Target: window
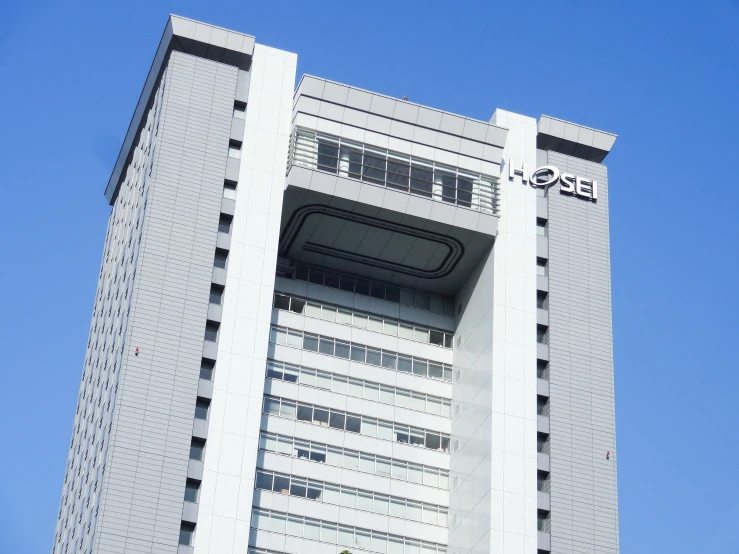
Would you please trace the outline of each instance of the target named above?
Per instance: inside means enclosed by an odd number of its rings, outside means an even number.
[[[544,471],[537,471],[537,490],[541,492],[549,492],[549,487],[550,483],[549,478],[549,473]]]
[[[204,358],[201,361],[200,378],[210,381],[212,380],[215,363],[215,361]]]
[[[214,342],[216,342],[218,338],[219,324],[218,322],[211,321],[207,321],[205,331],[204,340]]]
[[[550,532],[551,528],[551,523],[550,512],[543,510],[538,510],[537,517],[537,527],[539,531],[546,532]]]
[[[210,296],[209,300],[211,304],[221,305],[222,303],[224,288],[223,286],[215,284],[211,284]]]
[[[549,344],[549,330],[548,326],[542,325],[537,325],[537,342],[541,344]]]
[[[233,218],[231,215],[221,213],[219,220],[218,231],[222,233],[230,234]]]
[[[549,416],[549,399],[546,397],[537,395],[537,415],[545,416]]]
[[[196,400],[195,415],[196,419],[204,420],[208,419],[209,408],[210,404],[210,400],[203,398],[199,398]]]
[[[537,265],[537,276],[548,276],[548,260],[544,258],[537,257],[536,261]]]
[[[223,249],[217,248],[215,252],[214,263],[214,267],[219,268],[225,269],[227,267],[228,251]]]
[[[198,502],[199,495],[200,481],[188,479],[186,483],[185,493],[184,497],[185,501],[194,503]]]
[[[244,120],[245,118],[246,103],[237,101],[234,103],[233,118],[238,119]]]
[[[236,191],[237,185],[235,182],[226,180],[224,183],[223,194],[223,198],[234,200],[236,195]]]
[[[537,452],[540,453],[548,454],[550,445],[549,440],[549,435],[545,433],[537,433]]]
[[[537,226],[537,236],[548,236],[548,220],[544,218],[537,218],[536,222]]]
[[[182,522],[179,537],[179,544],[185,546],[192,546],[195,530],[195,525],[191,523],[186,522]]]
[[[239,159],[241,158],[241,145],[239,142],[231,140],[229,144],[228,155],[230,158]]]
[[[204,457],[205,444],[205,440],[197,438],[193,438],[191,442],[190,455],[190,459],[200,461],[202,461]]]
[[[537,291],[537,308],[539,309],[548,310],[549,304],[548,297],[548,293],[543,291]]]
[[[544,360],[537,360],[537,378],[542,379],[549,380],[549,363]]]

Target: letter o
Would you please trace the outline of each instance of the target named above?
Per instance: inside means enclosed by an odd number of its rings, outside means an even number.
[[[558,180],[560,176],[560,172],[556,167],[552,166],[543,166],[536,169],[530,176],[529,181],[533,186],[545,188],[549,187],[555,184]],[[551,172],[553,176],[543,183],[538,180],[539,175],[544,172]]]

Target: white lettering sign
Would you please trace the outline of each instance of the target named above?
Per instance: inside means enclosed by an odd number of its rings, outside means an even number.
[[[521,177],[522,183],[528,183],[534,187],[547,189],[559,183],[561,193],[570,194],[595,201],[597,200],[597,181],[566,173],[561,173],[558,168],[551,166],[543,166],[536,169],[529,175],[526,163],[516,164],[513,159],[509,159],[509,180],[513,180],[517,176]]]

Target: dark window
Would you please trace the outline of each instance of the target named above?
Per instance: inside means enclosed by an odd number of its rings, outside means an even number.
[[[256,488],[266,490],[272,490],[272,486],[273,478],[272,474],[260,471],[257,471],[256,480]]]
[[[425,447],[435,450],[439,450],[441,445],[441,439],[440,435],[435,434],[431,433],[426,433],[426,442]]]
[[[307,482],[303,480],[296,479],[292,479],[290,489],[290,494],[293,496],[306,497],[307,487]]]
[[[210,400],[203,398],[199,398],[196,400],[195,415],[196,419],[204,420],[208,420],[208,415],[210,403]]]
[[[314,268],[310,268],[309,278],[309,282],[321,285],[323,284],[324,276],[324,271],[319,269]]]
[[[191,523],[183,522],[182,521],[179,536],[179,545],[190,546],[193,544],[193,540],[195,531],[195,525]]]
[[[290,482],[289,478],[280,476],[275,474],[273,484],[273,491],[283,493],[289,493],[289,483]]]
[[[355,283],[355,279],[353,277],[345,275],[341,275],[340,282],[340,289],[345,291],[354,292]]]
[[[457,204],[461,206],[467,207],[471,207],[473,185],[472,181],[464,179],[460,177],[457,183]]]
[[[267,364],[267,377],[269,378],[281,380],[283,379],[282,365],[275,364],[274,362],[268,361]]]
[[[330,287],[338,289],[340,284],[340,274],[327,271],[325,275],[324,285]]]
[[[540,379],[544,379],[549,380],[549,363],[544,360],[537,360],[537,377]]]
[[[346,415],[346,430],[351,432],[360,433],[361,431],[361,418],[349,415]]]
[[[203,358],[201,361],[200,376],[201,379],[212,380],[215,363],[215,361]]]
[[[547,310],[548,308],[548,293],[543,291],[537,291],[537,308]]]
[[[444,333],[439,331],[431,330],[429,332],[429,342],[434,345],[443,346],[444,340]]]
[[[319,343],[319,351],[320,353],[333,356],[334,352],[334,340],[329,338],[321,337]]]
[[[355,292],[362,295],[369,296],[370,292],[370,282],[362,279],[356,279],[355,286]]]
[[[364,346],[356,345],[351,345],[351,360],[363,363],[365,362],[365,354],[366,350]]]
[[[210,296],[209,300],[211,304],[221,305],[222,303],[224,291],[224,287],[220,285],[215,284],[211,284]]]
[[[217,248],[215,252],[214,262],[214,266],[218,268],[226,268],[227,264],[228,252],[227,250],[219,249]]]
[[[320,450],[313,446],[310,453],[310,459],[317,462],[325,463],[326,457],[325,449]]]
[[[323,426],[328,426],[329,418],[329,413],[327,410],[323,410],[316,407],[313,411],[313,422],[319,424]]]
[[[385,285],[375,282],[371,282],[371,289],[370,296],[380,299],[385,299]]]
[[[318,155],[317,162],[319,169],[336,173],[338,161],[338,144],[330,143],[318,139]]]
[[[410,185],[413,193],[428,197],[432,197],[433,185],[433,177],[430,169],[423,169],[417,166],[411,166],[411,178]]]
[[[297,419],[301,421],[305,421],[310,422],[312,421],[312,417],[313,407],[309,406],[298,404],[297,409]]]
[[[300,299],[292,298],[290,302],[290,311],[300,314],[302,314],[304,310],[306,302]]]
[[[274,298],[273,307],[278,309],[287,311],[290,307],[290,298],[291,297],[275,293]]]
[[[366,363],[372,365],[381,366],[381,352],[367,348],[367,354]]]
[[[537,415],[545,416],[549,416],[549,398],[542,396],[537,396]]]
[[[199,481],[188,479],[186,485],[184,499],[186,501],[196,503],[194,502],[198,502],[200,483]]]
[[[386,294],[385,298],[389,301],[400,303],[400,289],[396,287],[390,286],[386,286]]]
[[[329,425],[330,427],[343,430],[345,427],[345,415],[342,413],[331,412],[330,417]]]
[[[336,340],[335,347],[335,356],[340,358],[349,359],[350,355],[350,345]]]
[[[309,269],[307,266],[301,265],[296,265],[295,278],[302,281],[308,281]]]
[[[205,445],[206,444],[204,440],[196,438],[193,438],[191,442],[190,455],[190,459],[201,461],[203,460]]]
[[[204,340],[214,342],[216,342],[218,338],[219,323],[212,321],[207,321],[205,331]]]
[[[218,231],[224,233],[229,234],[231,231],[231,229],[233,218],[231,215],[225,214],[220,214],[218,229]]]
[[[318,351],[318,335],[311,335],[306,333],[303,338],[303,349],[313,351],[315,352]]]
[[[237,183],[230,181],[225,181],[223,191],[223,197],[231,200],[235,199],[236,193]]]

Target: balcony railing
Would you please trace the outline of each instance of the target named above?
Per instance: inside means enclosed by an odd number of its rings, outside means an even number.
[[[499,203],[498,178],[468,171],[455,167],[442,165],[432,161],[352,141],[296,126],[291,139],[288,168],[294,165],[323,171],[393,189],[493,215],[499,215]]]

